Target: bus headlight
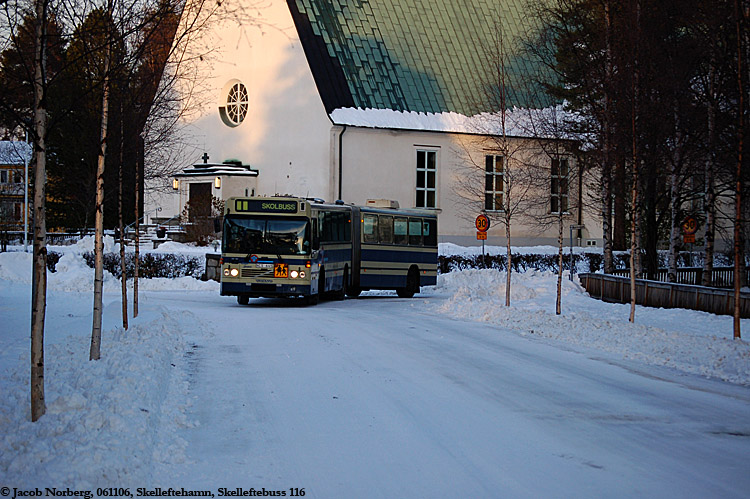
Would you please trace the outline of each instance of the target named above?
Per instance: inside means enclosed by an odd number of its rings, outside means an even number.
[[[302,278],[305,278],[305,274],[306,275],[304,271],[301,271],[299,275],[301,279]]]
[[[299,277],[299,272],[296,270],[292,270],[290,273],[290,277],[293,279],[295,279]]]
[[[233,277],[237,277],[239,274],[239,269],[235,268],[231,268],[230,271],[230,275]]]
[[[229,268],[225,268],[223,271],[223,275],[226,277],[228,277],[230,273],[230,269]]]

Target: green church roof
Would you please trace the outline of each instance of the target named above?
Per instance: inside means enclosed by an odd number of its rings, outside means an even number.
[[[287,0],[324,105],[329,113],[338,108],[353,107],[431,113],[454,112],[469,116],[484,111],[497,111],[490,104],[480,104],[486,94],[480,82],[493,67],[492,57],[485,54],[498,35],[492,32],[502,26],[509,78],[506,107],[535,107],[533,86],[522,83],[538,68],[522,55],[521,42],[525,35],[532,32],[531,16],[523,10],[524,0]]]

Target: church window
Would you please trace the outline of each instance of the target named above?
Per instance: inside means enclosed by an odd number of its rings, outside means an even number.
[[[436,197],[437,151],[423,150],[417,150],[416,185],[416,207],[421,208],[436,208]]]
[[[567,157],[559,159],[552,159],[551,172],[551,192],[550,197],[552,213],[568,213],[568,201],[569,189],[568,185],[569,173],[569,166]]]
[[[485,155],[485,201],[484,208],[488,211],[502,211],[504,208],[503,204],[504,200],[504,156]]]
[[[248,109],[248,93],[246,87],[239,81],[234,80],[226,86],[224,91],[225,99],[225,103],[219,109],[222,120],[227,126],[235,127],[241,124],[247,115]]]

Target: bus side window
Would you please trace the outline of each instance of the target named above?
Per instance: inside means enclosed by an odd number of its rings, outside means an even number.
[[[347,228],[348,218],[346,213],[342,212],[336,213],[337,227],[337,242],[343,242],[347,241]]]
[[[382,244],[393,244],[393,216],[381,215],[378,222],[379,232],[379,242]]]
[[[363,217],[363,230],[362,232],[363,242],[370,243],[377,243],[378,239],[378,229],[377,216],[365,214]]]
[[[312,250],[318,250],[320,246],[320,242],[319,231],[318,227],[319,225],[318,219],[314,218],[312,220]]]
[[[318,226],[319,242],[324,242],[328,241],[326,232],[327,224],[326,215],[323,211],[318,214]]]
[[[409,218],[409,245],[413,245],[417,246],[422,245],[422,223],[421,219]]]
[[[406,245],[408,242],[408,222],[406,218],[397,217],[394,221],[394,243],[398,245]]]
[[[437,225],[436,220],[424,220],[423,225],[424,246],[434,247],[437,246]]]

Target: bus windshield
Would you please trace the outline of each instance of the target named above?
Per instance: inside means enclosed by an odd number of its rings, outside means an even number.
[[[226,217],[224,222],[223,251],[227,253],[243,253],[248,255],[256,253],[278,255],[304,255],[310,253],[310,238],[309,221],[305,219],[258,217]]]

